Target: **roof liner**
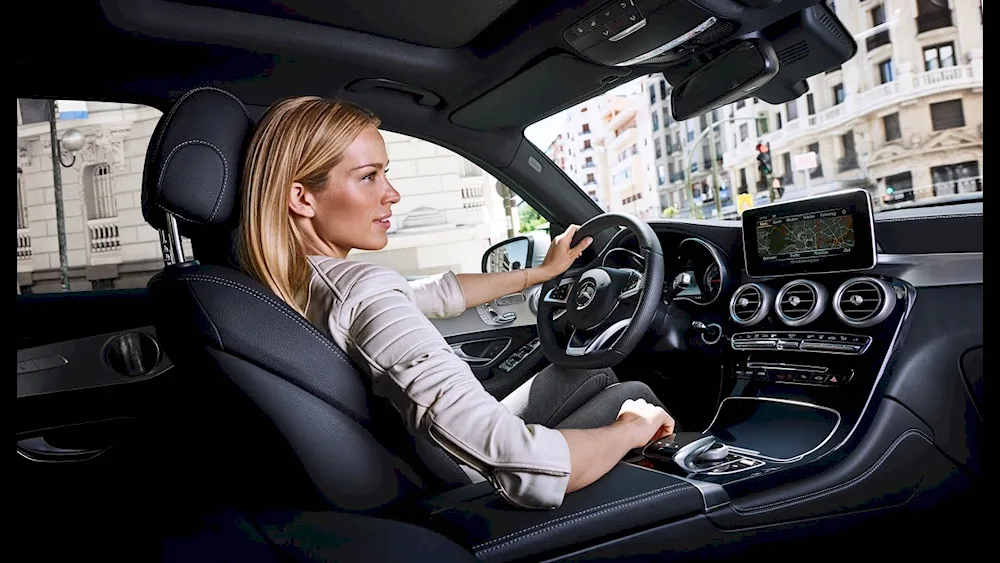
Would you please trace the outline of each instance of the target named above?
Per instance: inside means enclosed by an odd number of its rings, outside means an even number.
[[[537,0],[341,0],[334,2],[321,0],[170,0],[179,3],[222,8],[248,13],[320,24],[358,31],[420,45],[444,48],[454,48],[466,45],[515,5],[529,3],[537,7],[546,4]]]

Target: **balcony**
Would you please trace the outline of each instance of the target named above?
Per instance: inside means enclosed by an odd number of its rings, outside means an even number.
[[[951,10],[937,10],[923,14],[919,14],[916,18],[918,34],[936,29],[949,27],[953,26]]]
[[[847,97],[843,103],[827,108],[812,115],[789,122],[781,129],[762,136],[761,141],[772,144],[772,151],[781,151],[786,147],[792,147],[808,138],[815,139],[832,129],[843,126],[853,119],[916,99],[950,91],[983,87],[983,67],[981,58],[968,65],[947,67],[919,73],[901,72],[896,80]],[[725,153],[724,158],[727,167],[745,164],[756,157],[755,143],[740,143],[738,147]]]
[[[889,30],[885,30],[866,38],[866,47],[869,52],[881,46],[890,44]]]
[[[117,217],[109,218],[87,220],[87,222],[90,244],[90,250],[91,254],[100,254],[119,251],[121,246],[117,221]]]
[[[17,261],[19,262],[23,260],[30,260],[32,256],[31,239],[29,229],[25,228],[23,229],[17,229]]]

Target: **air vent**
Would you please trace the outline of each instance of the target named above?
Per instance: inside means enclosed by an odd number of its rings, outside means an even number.
[[[773,292],[767,287],[754,283],[741,285],[735,292],[730,302],[730,310],[731,318],[740,325],[747,326],[758,323],[765,318],[773,303]]]
[[[896,298],[895,292],[891,286],[883,280],[871,277],[858,277],[844,282],[834,294],[834,310],[840,320],[850,326],[860,328],[873,326],[885,320],[895,308]]]
[[[783,49],[777,53],[780,67],[786,66],[804,59],[808,56],[810,51],[808,44],[804,41],[800,41]]]
[[[789,282],[779,291],[776,300],[776,311],[782,322],[789,326],[803,326],[819,318],[825,309],[827,298],[827,293],[824,287],[812,281],[800,279]]]

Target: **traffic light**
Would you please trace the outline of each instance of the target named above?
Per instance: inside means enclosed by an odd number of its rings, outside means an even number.
[[[772,165],[771,156],[769,152],[769,148],[763,143],[759,143],[756,148],[758,152],[757,161],[758,159],[758,167],[765,179],[765,180],[771,176],[772,172]]]

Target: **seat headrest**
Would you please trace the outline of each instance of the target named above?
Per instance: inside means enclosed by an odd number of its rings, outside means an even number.
[[[203,226],[232,226],[238,219],[240,183],[244,147],[253,122],[244,104],[232,94],[213,87],[198,87],[184,94],[157,124],[147,150],[142,189],[142,210],[144,219],[156,229],[167,228],[166,211],[174,215],[182,235]]]

